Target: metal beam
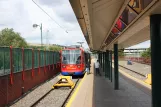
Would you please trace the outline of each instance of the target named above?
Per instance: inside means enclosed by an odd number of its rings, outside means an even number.
[[[138,12],[133,9],[130,5],[127,5],[127,8],[137,15],[140,14]]]
[[[121,34],[121,32],[117,26],[114,27],[117,29]]]
[[[122,23],[126,26],[129,26],[120,18],[119,18]]]

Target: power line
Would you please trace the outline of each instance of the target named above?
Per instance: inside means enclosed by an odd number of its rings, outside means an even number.
[[[43,12],[55,22],[58,26],[64,30],[65,30],[66,33],[68,33],[64,28],[51,17],[48,13],[44,10],[33,0],[32,0]]]

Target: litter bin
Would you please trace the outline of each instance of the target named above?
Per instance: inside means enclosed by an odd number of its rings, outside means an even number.
[[[132,65],[132,61],[128,60],[127,63],[127,65]]]

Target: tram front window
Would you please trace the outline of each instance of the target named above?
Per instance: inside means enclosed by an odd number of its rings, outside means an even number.
[[[63,50],[62,53],[62,64],[81,64],[81,51],[79,50]]]

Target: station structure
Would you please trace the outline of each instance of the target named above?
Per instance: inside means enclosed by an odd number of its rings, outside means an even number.
[[[91,72],[89,75],[85,74],[85,75],[67,102],[66,106],[69,107],[138,107],[161,107],[161,84],[160,80],[161,70],[160,64],[161,58],[161,0],[69,0],[81,29],[91,51],[98,53],[98,60],[101,66],[100,72],[101,72],[100,76],[95,76],[94,64],[96,60],[92,59],[91,68]],[[5,47],[0,47],[0,55],[3,56],[1,63],[0,81],[0,107],[7,105],[20,97],[29,91],[38,84],[41,84],[48,80],[53,78],[57,73],[61,71],[60,55],[59,52],[50,51],[19,48]],[[119,50],[123,50],[131,46],[132,46],[148,40],[152,41],[151,42],[151,75],[149,76],[152,80],[150,85],[131,76],[127,74],[121,69],[119,67],[119,61],[118,54]],[[136,69],[142,71],[146,71],[146,69],[138,68],[137,69],[135,65],[133,69]]]
[[[161,84],[160,80],[161,70],[160,65],[161,55],[161,44],[160,46],[161,40],[161,14],[160,16],[161,10],[161,0],[70,0],[70,2],[82,31],[91,50],[99,52],[99,57],[100,63],[105,62],[104,68],[106,72],[105,73],[106,77],[113,78],[109,76],[112,74],[110,69],[112,65],[110,63],[111,55],[112,51],[114,51],[114,89],[117,90],[119,89],[118,56],[118,50],[126,48],[151,39],[151,62],[152,84],[152,107],[161,107]]]

